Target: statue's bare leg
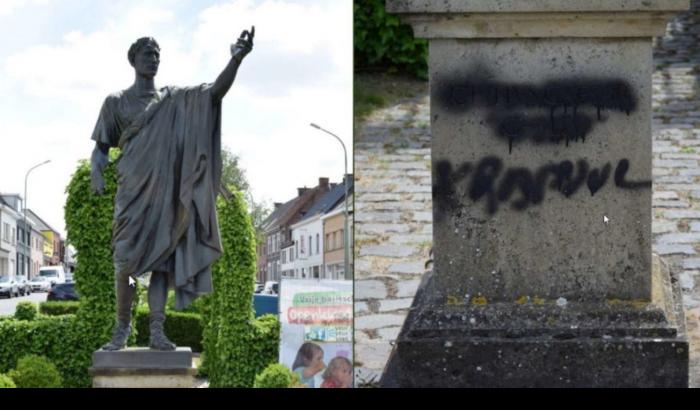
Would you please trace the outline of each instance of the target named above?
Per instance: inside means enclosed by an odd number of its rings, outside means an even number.
[[[169,340],[166,336],[163,328],[165,320],[165,309],[167,298],[169,285],[167,272],[152,272],[150,282],[148,293],[148,298],[150,313],[150,348],[158,350],[174,350],[177,346]]]
[[[117,275],[115,282],[116,297],[117,319],[113,332],[111,341],[101,348],[105,350],[119,350],[125,348],[127,343],[128,338],[131,332],[131,310],[135,292],[135,288],[129,285],[129,275]]]

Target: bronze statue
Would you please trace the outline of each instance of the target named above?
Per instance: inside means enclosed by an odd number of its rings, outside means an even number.
[[[221,245],[215,205],[221,177],[220,137],[221,101],[232,85],[241,62],[253,47],[254,27],[249,31],[244,31],[236,43],[231,46],[232,59],[213,84],[182,88],[170,87],[156,88],[154,82],[160,62],[160,48],[154,38],[146,37],[137,40],[129,49],[128,58],[135,71],[135,83],[128,89],[111,94],[105,100],[92,136],[96,143],[92,156],[92,188],[97,195],[104,191],[103,169],[108,162],[109,147],[119,147],[122,151],[117,163],[118,185],[115,201],[112,246],[116,279],[117,319],[111,341],[102,347],[106,350],[118,350],[124,348],[131,331],[131,310],[135,289],[129,283],[132,278],[151,272],[148,299],[150,311],[150,348],[170,351],[176,347],[164,334],[163,328],[168,288],[175,287],[176,309],[183,309],[198,296],[212,291],[211,266],[221,255]]]

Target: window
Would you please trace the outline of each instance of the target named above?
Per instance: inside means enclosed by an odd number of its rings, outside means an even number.
[[[16,245],[16,232],[15,228],[12,228],[12,244],[15,245]]]
[[[4,223],[3,226],[3,240],[6,242],[10,242],[10,227],[9,223]]]
[[[304,238],[302,235],[300,238],[300,252],[303,256],[305,254],[304,243]]]
[[[319,234],[316,234],[316,254],[319,254],[320,253],[319,248],[320,247],[319,242],[320,242],[319,238]]]
[[[299,249],[298,242],[295,242],[295,249],[296,257],[298,260],[299,254]]]
[[[312,240],[312,236],[310,236],[308,237],[309,249],[309,255],[312,255],[312,245],[313,247]]]
[[[343,247],[344,245],[344,230],[342,229],[340,230],[339,231],[339,247]]]

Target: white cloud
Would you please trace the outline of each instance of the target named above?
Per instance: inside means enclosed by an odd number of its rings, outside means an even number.
[[[48,4],[51,0],[0,0],[0,17],[12,15],[11,14],[19,8],[31,5],[44,5]]]
[[[51,157],[52,163],[33,172],[30,179],[29,204],[59,229],[63,229],[64,190],[78,159],[89,157],[92,146],[89,138],[102,102],[108,93],[128,87],[133,81],[133,71],[126,59],[128,47],[137,38],[145,35],[154,36],[161,45],[161,66],[157,84],[190,85],[213,81],[228,62],[230,46],[244,29],[256,25],[255,48],[239,70],[237,80],[224,102],[222,127],[224,144],[239,154],[256,197],[285,202],[294,195],[296,186],[314,185],[320,175],[339,181],[343,167],[342,151],[337,141],[307,126],[312,121],[340,134],[351,151],[352,138],[352,3],[320,0],[314,5],[290,1],[261,1],[241,0],[222,2],[209,8],[196,10],[197,18],[193,19],[163,2],[124,6],[95,31],[74,23],[59,40],[50,37],[11,56],[0,56],[0,83],[6,102],[0,104],[0,122],[4,124],[0,136],[0,192],[23,192],[24,171],[34,164]],[[0,13],[28,4],[33,1],[13,1],[14,7],[0,0]]]

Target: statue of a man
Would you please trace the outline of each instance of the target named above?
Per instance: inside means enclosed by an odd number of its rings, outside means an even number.
[[[112,245],[116,282],[117,319],[111,341],[102,347],[106,350],[118,350],[124,348],[131,330],[131,311],[135,290],[129,279],[151,271],[148,299],[150,311],[150,348],[170,351],[176,347],[164,334],[165,307],[169,288],[175,288],[177,310],[186,307],[198,296],[212,291],[211,265],[221,256],[221,245],[216,212],[216,201],[221,175],[220,140],[221,103],[232,84],[242,60],[253,49],[254,27],[249,31],[245,30],[231,48],[232,58],[213,84],[182,88],[169,86],[157,89],[154,83],[160,61],[160,47],[154,38],[146,37],[137,40],[129,49],[128,58],[135,71],[135,83],[128,89],[109,95],[104,102],[92,136],[96,143],[92,156],[92,188],[96,194],[102,194],[104,187],[103,171],[108,162],[109,147],[120,147],[121,155],[117,163],[118,185],[115,202]]]

